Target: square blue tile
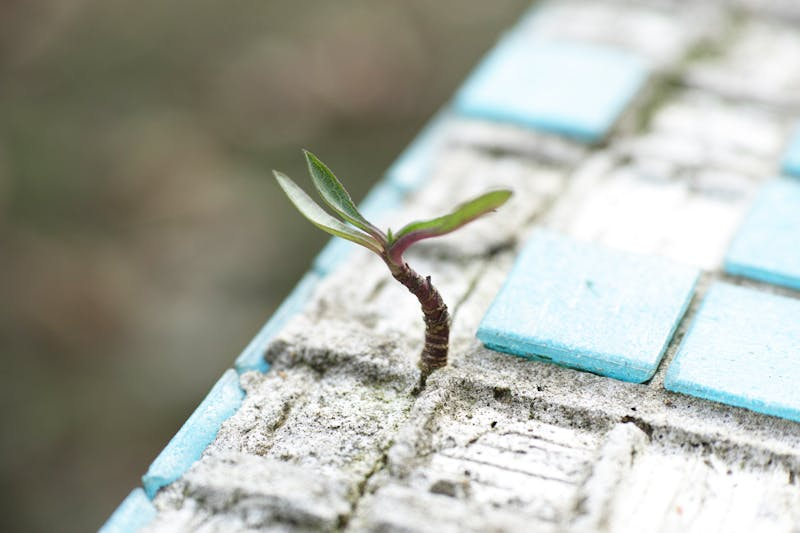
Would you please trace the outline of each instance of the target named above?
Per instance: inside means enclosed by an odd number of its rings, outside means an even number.
[[[601,45],[566,41],[555,41],[535,38],[521,32],[515,32],[506,36],[483,61],[457,94],[454,103],[456,111],[464,115],[496,121],[509,122],[539,130],[569,136],[583,142],[594,143],[603,139],[629,104],[644,85],[649,73],[645,62],[633,53]]]
[[[549,232],[537,231],[526,244],[504,286],[490,307],[478,329],[477,337],[490,348],[528,358],[543,360],[631,382],[644,382],[652,377],[675,330],[691,299],[699,272],[694,268],[673,263],[659,257],[628,254],[592,244],[575,241]]]
[[[791,176],[800,177],[800,125],[798,125],[794,132],[783,158],[782,165],[782,169],[784,173]]]
[[[800,290],[800,180],[792,178],[779,178],[765,184],[756,199],[732,243],[726,256],[725,269],[728,273]]]
[[[136,488],[123,501],[106,522],[99,530],[98,533],[133,533],[137,532],[149,524],[157,516],[157,511],[152,502],[150,501],[142,488]]]
[[[800,300],[776,295],[723,283],[718,283],[712,286],[702,303],[697,315],[666,375],[665,385],[667,389],[800,422],[800,326]]]
[[[142,479],[146,495],[152,499],[159,489],[173,482],[186,472],[215,438],[223,422],[235,413],[240,406],[245,395],[239,385],[239,376],[233,369],[229,369],[220,378],[209,393],[153,462]]]
[[[301,312],[312,295],[320,279],[317,274],[310,272],[303,276],[291,293],[281,304],[263,327],[237,358],[234,367],[240,373],[252,370],[266,372],[269,366],[264,357],[266,349],[274,337],[286,324],[290,319]]]

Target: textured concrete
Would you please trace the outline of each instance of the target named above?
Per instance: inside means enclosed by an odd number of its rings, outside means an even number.
[[[780,172],[781,162],[798,119],[798,34],[789,21],[800,19],[796,2],[641,0],[552,2],[536,8],[514,32],[617,49],[640,58],[654,74],[599,146],[589,147],[554,133],[442,113],[423,142],[413,145],[406,175],[398,162],[388,181],[406,196],[384,218],[391,227],[445,213],[457,202],[489,188],[511,187],[516,196],[498,212],[447,237],[415,245],[406,260],[441,289],[453,317],[449,366],[434,373],[419,393],[417,364],[424,328],[417,302],[390,278],[382,262],[355,246],[319,279],[307,302],[261,347],[269,372],[245,371],[238,377],[247,397],[187,472],[159,490],[153,502],[159,512],[146,531],[636,531],[800,531],[800,422],[664,389],[667,373],[695,321],[701,320],[708,289],[722,282],[798,304],[800,293],[790,288],[724,273],[724,256],[762,186]],[[647,384],[625,382],[553,364],[510,356],[485,348],[474,334],[531,235],[543,228],[577,239],[702,269],[693,299]],[[794,335],[797,313],[782,313],[785,332],[746,347],[759,350]],[[800,355],[791,345],[784,366]],[[719,375],[734,375],[720,362]]]
[[[644,2],[628,2],[623,6],[621,2],[600,2],[589,0],[545,1],[524,20],[516,31],[546,39],[588,42],[636,52],[654,69],[669,71],[675,69],[683,60],[688,51],[719,33],[722,27],[722,11],[711,2],[691,2],[684,5],[678,10]],[[620,16],[623,9],[625,16]]]
[[[797,30],[797,21],[776,18],[762,19],[753,17],[739,18],[731,14],[732,19],[726,38],[706,46],[698,61],[691,63],[685,71],[686,82],[710,92],[734,99],[747,100],[772,106],[776,105],[797,111],[800,104],[800,34]]]

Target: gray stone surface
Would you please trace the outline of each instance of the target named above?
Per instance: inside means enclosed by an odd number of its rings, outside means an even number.
[[[201,460],[180,480],[160,492],[155,501],[160,513],[149,531],[744,531],[800,532],[800,424],[669,392],[663,388],[664,374],[711,281],[721,279],[795,297],[799,293],[727,277],[720,271],[723,252],[759,184],[773,175],[793,117],[800,53],[794,53],[797,36],[770,12],[734,13],[732,3],[662,2],[569,2],[525,22],[555,34],[627,46],[648,55],[662,72],[634,113],[603,146],[589,149],[553,137],[471,120],[453,123],[426,186],[387,218],[395,229],[407,221],[448,212],[454,203],[490,188],[513,187],[515,198],[495,214],[449,237],[412,247],[406,259],[440,288],[453,314],[450,365],[432,375],[424,391],[415,396],[423,328],[418,302],[392,280],[381,261],[358,249],[341,268],[322,280],[305,312],[292,320],[266,351],[273,368],[267,374],[247,373],[241,379],[247,396],[239,412],[228,420]],[[528,233],[539,225],[625,250],[656,254],[704,268],[697,294],[654,378],[647,384],[633,384],[493,352],[475,340],[476,327],[499,289]],[[760,47],[775,51],[774,64],[758,60]],[[595,16],[609,24],[591,24]]]
[[[725,29],[724,11],[712,2],[689,2],[679,10],[656,3],[615,1],[568,0],[545,2],[527,18],[521,26],[521,31],[531,32],[543,38],[561,40],[577,40],[620,48],[638,52],[656,70],[673,70],[682,62],[689,51],[701,43],[719,36]]]
[[[704,57],[689,66],[683,74],[687,83],[727,97],[753,101],[763,105],[785,107],[796,111],[800,106],[800,33],[797,26],[799,19],[787,20],[783,16],[767,20],[750,18],[737,22],[730,32],[728,39],[716,46],[709,46]],[[774,2],[774,12],[781,12],[778,3]],[[795,16],[800,12],[799,4],[795,3]]]

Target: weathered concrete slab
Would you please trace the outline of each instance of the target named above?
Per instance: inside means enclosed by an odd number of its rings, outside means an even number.
[[[351,525],[358,529],[433,531],[444,526],[439,518],[447,517],[454,528],[471,531],[485,527],[488,515],[512,531],[542,530],[596,531],[600,529],[640,531],[649,527],[653,515],[676,531],[682,527],[724,521],[735,531],[746,531],[753,523],[788,531],[797,520],[796,513],[780,514],[773,511],[793,504],[798,496],[794,479],[800,457],[788,447],[745,439],[731,442],[720,438],[716,430],[749,422],[717,414],[712,403],[697,413],[687,413],[685,405],[671,404],[674,412],[668,421],[654,416],[674,396],[661,390],[581,374],[576,383],[574,371],[537,363],[524,363],[488,353],[483,361],[492,363],[435,376],[437,389],[424,393],[437,399],[425,409],[416,410],[388,453],[387,469],[372,477]],[[797,442],[800,433],[792,423],[778,421],[766,430],[781,439]],[[740,510],[741,527],[724,517],[728,504],[755,499]],[[772,497],[752,494],[753,486],[765,488]],[[501,371],[505,379],[487,373],[488,368]],[[665,479],[664,487],[652,481],[657,474]],[[741,486],[736,483],[736,475],[749,481]],[[525,520],[516,524],[509,517]],[[705,499],[707,507],[697,504]]]
[[[319,278],[306,304],[254,351],[272,366],[267,374],[245,371],[238,377],[247,397],[189,471],[161,490],[153,502],[159,512],[149,531],[684,531],[800,531],[800,423],[666,390],[664,380],[711,286],[722,281],[799,302],[796,290],[723,274],[723,256],[761,186],[778,172],[797,116],[792,89],[799,69],[792,68],[796,37],[776,10],[797,11],[791,5],[775,0],[766,14],[748,0],[703,3],[668,0],[552,2],[526,18],[516,31],[622,49],[640,56],[656,74],[601,146],[590,148],[554,135],[478,119],[442,117],[389,173],[388,188],[374,194],[374,208],[394,230],[410,221],[444,214],[460,201],[493,188],[512,187],[516,196],[495,214],[437,242],[421,243],[408,251],[408,262],[441,289],[453,315],[450,364],[432,375],[420,393],[416,364],[424,330],[417,301],[391,279],[384,265],[368,252],[352,245],[333,267],[315,270]],[[703,269],[694,299],[648,384],[634,384],[537,361],[528,361],[486,349],[474,335],[531,233],[543,227],[601,245],[656,256]],[[764,50],[775,56],[774,64],[762,61]]]
[[[555,135],[535,131],[511,124],[495,123],[461,117],[454,127],[449,139],[451,145],[476,148],[489,153],[519,156],[546,164],[557,165],[563,168],[578,164],[586,156],[587,148],[579,142]]]
[[[721,268],[730,242],[739,227],[757,189],[759,183],[739,174],[709,171],[690,173],[673,168],[656,169],[657,161],[644,159],[626,160],[607,153],[600,153],[577,171],[564,198],[567,202],[560,202],[546,221],[547,226],[578,239],[601,243],[610,247],[637,253],[658,255],[675,261],[708,269]]]
[[[335,531],[350,511],[351,506],[347,483],[333,473],[323,473],[299,467],[290,463],[234,452],[211,454],[187,473],[182,482],[183,500],[179,508],[161,513],[158,520],[147,528],[148,531],[225,531],[245,531],[262,530],[282,523],[295,531]]]
[[[677,92],[654,113],[645,131],[621,138],[607,150],[597,152],[576,169],[569,186],[546,223],[551,228],[580,239],[590,240],[628,251],[653,254],[708,269],[716,269],[722,266],[728,247],[762,182],[772,176],[783,146],[788,123],[778,115],[736,104],[710,100],[694,92]]]
[[[689,65],[685,73],[685,79],[688,84],[729,98],[744,99],[772,106],[777,106],[797,110],[800,105],[800,35],[797,31],[796,21],[772,19],[764,20],[753,18],[743,18],[733,30],[731,38],[699,60]]]
[[[537,7],[516,31],[548,39],[571,40],[601,44],[638,53],[653,67],[659,70],[671,70],[683,62],[685,56],[702,41],[712,39],[725,29],[721,10],[710,2],[684,4],[679,10],[652,2],[626,2],[622,1],[596,2],[584,0],[569,1],[548,1]]]
[[[781,155],[794,122],[783,113],[742,101],[723,99],[716,95],[694,90],[677,90],[673,88],[647,121],[645,129],[638,135],[623,139],[615,147],[621,155],[637,159],[643,166],[649,161],[657,162],[659,166],[646,166],[655,177],[680,176],[682,170],[695,173],[723,171],[729,174],[749,176],[755,179],[763,179],[776,173],[776,161]]]

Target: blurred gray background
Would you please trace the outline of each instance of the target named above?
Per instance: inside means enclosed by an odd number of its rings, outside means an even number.
[[[270,176],[275,167],[308,184],[300,149],[307,146],[329,164],[359,200],[438,107],[443,104],[494,40],[527,6],[527,0],[290,1],[286,0],[171,1],[155,0],[21,0],[0,2],[0,404],[4,414],[0,444],[0,531],[90,531],[96,529],[135,485],[152,460],[304,272],[327,238],[293,211]]]

